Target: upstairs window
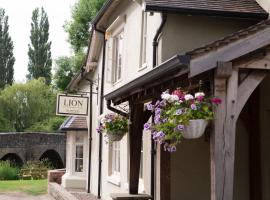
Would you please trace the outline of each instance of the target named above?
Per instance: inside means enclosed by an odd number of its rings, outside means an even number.
[[[114,42],[114,51],[113,74],[113,82],[117,82],[117,81],[121,80],[122,76],[123,58],[123,44],[124,34],[123,29],[120,33],[113,38]]]
[[[143,11],[142,14],[142,25],[141,42],[141,59],[140,68],[143,68],[147,66],[146,51],[147,47],[146,49],[147,43],[147,13]]]
[[[123,15],[124,16],[119,16],[109,27],[106,31],[107,46],[106,71],[106,78],[107,82],[114,83],[118,82],[122,79],[123,75],[124,63],[124,48],[125,36],[124,32],[125,20],[125,16]]]

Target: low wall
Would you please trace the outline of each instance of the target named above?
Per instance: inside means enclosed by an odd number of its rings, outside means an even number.
[[[66,170],[64,169],[59,169],[55,170],[52,170],[48,171],[48,182],[53,182],[58,184],[61,185],[62,181],[62,176],[65,174]]]
[[[48,194],[56,200],[79,200],[76,197],[71,194],[66,190],[58,184],[53,182],[48,182]]]

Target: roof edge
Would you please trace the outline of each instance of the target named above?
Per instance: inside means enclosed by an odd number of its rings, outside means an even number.
[[[263,13],[258,13],[242,12],[222,11],[214,10],[200,9],[182,8],[164,7],[149,5],[145,5],[145,11],[151,12],[149,11],[161,12],[178,13],[185,14],[198,15],[213,16],[228,17],[232,17],[250,19],[267,19],[269,15],[267,12]]]

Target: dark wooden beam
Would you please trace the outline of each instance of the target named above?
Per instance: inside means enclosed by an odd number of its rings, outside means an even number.
[[[261,162],[261,138],[260,117],[260,90],[258,87],[254,92],[250,98],[249,103],[249,136],[249,152],[250,174],[250,200],[262,200],[262,183]]]
[[[144,110],[143,112],[144,107],[143,103],[138,103],[134,104],[133,102],[130,102],[130,118],[131,122],[129,130],[130,150],[130,160],[129,164],[130,168],[129,181],[129,193],[132,194],[138,194],[139,177],[140,165],[141,150],[142,142],[143,127],[144,121]]]
[[[160,146],[160,200],[170,200],[171,198],[171,177],[171,161],[170,154],[167,150],[166,153],[163,149],[163,146]]]

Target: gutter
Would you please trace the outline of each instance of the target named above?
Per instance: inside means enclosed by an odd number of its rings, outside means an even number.
[[[232,18],[233,17],[245,19],[253,19],[253,20],[257,19],[261,20],[263,19],[267,19],[269,15],[267,12],[263,13],[259,13],[241,12],[225,11],[211,10],[203,9],[199,9],[172,7],[166,7],[151,5],[145,5],[145,11],[154,12],[164,12],[181,14],[190,15],[198,15],[211,16],[228,17]]]

